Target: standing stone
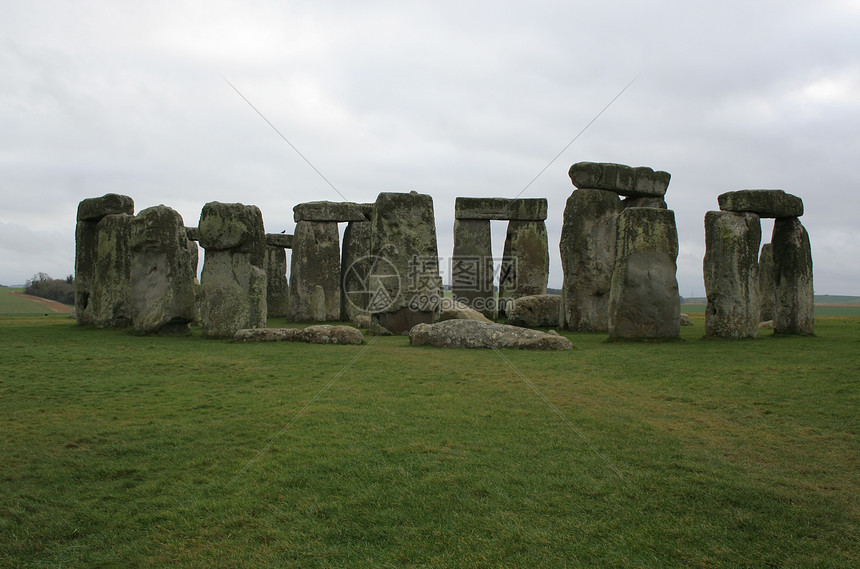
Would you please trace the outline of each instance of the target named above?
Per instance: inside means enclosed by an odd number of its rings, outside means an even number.
[[[493,265],[490,220],[454,219],[454,249],[451,263],[452,289],[452,298],[492,319],[495,314],[495,292],[493,284]]]
[[[357,315],[367,314],[370,300],[370,295],[368,291],[368,279],[372,264],[371,250],[372,242],[372,224],[368,221],[352,221],[347,224],[343,237],[341,269],[341,312],[340,319],[344,321],[353,321]]]
[[[194,284],[196,273],[196,265],[191,258],[189,243],[181,215],[167,206],[159,205],[142,210],[130,223],[131,277],[131,293],[134,327],[137,332],[151,334],[187,334],[197,314]]]
[[[340,317],[340,279],[341,275],[339,234],[337,222],[319,221],[301,221],[296,222],[291,259],[290,290],[290,320],[295,321],[337,321]]]
[[[442,282],[439,274],[437,241],[432,196],[413,192],[407,193],[380,193],[375,202],[372,219],[373,228],[372,247],[374,262],[370,274],[369,288],[372,296],[369,308],[373,323],[395,334],[403,334],[419,323],[432,323],[436,318],[442,293]]]
[[[809,335],[814,334],[814,304],[813,271],[810,240],[806,230],[798,218],[779,218],[775,220],[772,238],[774,269],[776,284],[776,309],[774,319],[774,330],[776,334]]]
[[[204,335],[211,337],[233,337],[238,329],[265,327],[267,313],[266,241],[262,216],[259,208],[236,203],[209,202],[203,206],[198,227],[201,246],[205,249],[204,265],[201,276],[202,297],[201,314]]]
[[[287,269],[286,260],[286,250],[282,247],[267,246],[267,261],[266,265],[267,283],[267,318],[274,318],[287,317],[289,310],[289,286],[286,274]]]
[[[135,216],[125,213],[106,215],[97,223],[97,247],[94,262],[94,274],[90,297],[90,313],[93,324],[98,327],[131,327],[133,320],[131,292],[131,254],[129,248],[131,222]]]
[[[762,246],[759,261],[759,296],[761,308],[760,322],[770,321],[775,318],[776,306],[776,281],[773,254],[773,247],[771,243],[767,243]]]
[[[74,291],[75,295],[75,315],[78,325],[94,324],[92,312],[91,298],[95,285],[99,233],[98,224],[105,216],[119,214],[133,214],[134,205],[131,197],[117,194],[107,194],[98,198],[89,198],[81,201],[77,209],[75,273]]]
[[[548,238],[545,221],[523,221],[513,220],[509,222],[504,246],[500,277],[499,294],[499,317],[506,313],[506,305],[519,297],[546,294],[549,270]]]
[[[669,339],[678,338],[680,333],[680,299],[676,277],[678,248],[677,230],[673,211],[654,208],[627,208],[619,216],[617,233],[616,260],[611,284],[609,310],[609,335],[611,340],[622,339]]]
[[[616,254],[617,221],[623,207],[617,193],[596,189],[578,189],[568,198],[565,210],[560,245],[561,258],[564,278],[562,291],[561,324],[564,328],[586,332],[604,332],[608,330],[609,299]]]
[[[705,335],[711,337],[734,338],[756,338],[760,318],[758,253],[761,240],[761,220],[756,214],[709,211],[705,217],[706,250],[704,260],[704,281],[707,298],[705,317]]]

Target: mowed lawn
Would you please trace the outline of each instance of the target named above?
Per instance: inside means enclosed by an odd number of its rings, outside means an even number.
[[[860,567],[860,317],[819,317],[814,338],[779,338],[769,331],[755,341],[702,340],[703,318],[694,315],[695,326],[682,329],[685,341],[665,344],[604,343],[605,334],[567,334],[577,347],[569,353],[411,348],[405,338],[368,338],[365,346],[320,346],[304,344],[235,344],[193,336],[185,338],[138,337],[128,332],[77,327],[67,316],[0,319],[0,567]]]

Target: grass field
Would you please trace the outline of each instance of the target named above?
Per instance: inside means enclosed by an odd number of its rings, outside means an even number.
[[[0,315],[6,316],[13,315],[39,315],[43,316],[51,311],[46,309],[43,305],[33,300],[17,296],[10,293],[23,293],[23,288],[11,288],[5,287],[0,289]]]
[[[380,338],[361,346],[322,346],[302,344],[237,344],[200,338],[137,337],[125,331],[78,328],[66,317],[0,319],[0,567],[856,567],[860,562],[860,317],[817,318],[815,337],[704,341],[702,315],[694,315],[695,326],[681,329],[686,341],[666,344],[604,343],[604,334],[569,334],[577,349],[561,353],[414,348],[403,338]]]

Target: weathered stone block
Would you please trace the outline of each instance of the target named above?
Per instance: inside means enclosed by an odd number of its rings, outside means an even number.
[[[616,259],[611,286],[609,308],[609,335],[611,340],[624,339],[674,339],[680,336],[680,300],[676,276],[676,261],[678,253],[678,238],[673,211],[653,208],[627,208],[620,214],[618,221]]]
[[[355,222],[369,221],[372,211],[372,204],[366,204],[347,202],[316,201],[299,204],[294,207],[294,221],[343,222]]]
[[[761,307],[760,322],[770,321],[775,319],[777,291],[774,261],[773,254],[773,247],[771,243],[767,243],[762,246],[759,261],[759,295]]]
[[[736,338],[754,338],[757,334],[760,317],[758,253],[761,240],[761,220],[756,214],[711,211],[705,215],[705,228],[706,250],[704,260],[704,281],[707,298],[705,317],[705,335],[711,337]]]
[[[408,193],[380,193],[373,209],[373,226],[372,249],[375,260],[369,280],[369,289],[372,295],[369,311],[374,322],[396,334],[407,332],[414,324],[434,321],[442,294],[442,285],[439,273],[437,241],[432,196],[412,192]]]
[[[358,315],[367,314],[371,298],[368,285],[368,280],[373,263],[371,255],[372,239],[372,223],[360,221],[348,223],[343,235],[341,266],[341,320],[354,320]]]
[[[186,235],[188,239],[195,242],[199,241],[199,231],[197,227],[185,227]]]
[[[559,325],[561,307],[560,302],[561,296],[545,294],[520,297],[513,302],[513,306],[508,313],[508,324],[527,327],[555,327]]]
[[[266,245],[269,247],[274,247],[284,249],[292,249],[293,235],[289,234],[275,234],[267,233],[265,236]]]
[[[116,214],[133,214],[134,208],[134,203],[131,197],[112,193],[110,193],[101,197],[82,200],[79,204],[77,212],[77,221],[86,221],[97,222],[107,215]]]
[[[580,189],[599,189],[612,191],[624,196],[645,197],[662,197],[666,192],[671,176],[668,172],[656,171],[647,167],[631,167],[623,164],[584,162],[580,162],[572,165],[568,172],[574,186]]]
[[[587,332],[604,332],[608,330],[609,295],[615,263],[616,251],[617,222],[623,206],[617,194],[609,191],[593,189],[582,189],[574,191],[567,201],[563,221],[560,244],[561,259],[564,279],[562,289],[560,325],[571,330]]]
[[[451,276],[452,298],[479,312],[489,318],[493,318],[495,314],[495,291],[493,283],[493,264],[490,220],[454,219],[454,246],[451,264]]]
[[[202,301],[200,310],[204,335],[211,337],[232,337],[238,329],[265,327],[267,314],[267,283],[266,264],[267,250],[262,215],[258,207],[250,205],[211,202],[203,206],[198,226],[200,233],[200,243],[205,249],[204,265],[201,275]]]
[[[651,197],[628,197],[621,201],[623,208],[634,207],[649,207],[661,209],[668,209],[665,201],[663,198]]]
[[[757,190],[743,190],[724,193],[718,196],[719,209],[725,211],[754,213],[760,217],[769,218],[798,217],[803,215],[803,201],[798,197],[787,193],[782,190]]]
[[[94,275],[90,298],[92,323],[98,327],[131,327],[133,319],[131,292],[131,253],[129,247],[132,215],[123,213],[104,216],[97,224],[97,247],[94,262]]]
[[[231,203],[209,202],[203,206],[198,227],[200,245],[207,251],[230,251],[252,255],[251,264],[260,267],[264,266],[266,253],[265,238],[262,215],[257,206],[238,203]]]
[[[509,221],[502,259],[499,290],[499,316],[505,315],[508,301],[526,296],[546,294],[549,268],[548,240],[545,221]]]
[[[93,292],[95,273],[96,255],[98,244],[98,227],[96,222],[84,221],[78,221],[76,225],[76,233],[75,280],[74,285],[75,307],[75,317],[78,325],[88,325],[93,323],[92,316],[91,296]]]
[[[264,268],[250,263],[251,255],[217,250],[206,250],[204,264],[201,276],[201,284],[203,291],[203,302],[201,308],[202,323],[204,335],[209,337],[230,338],[240,329],[265,327],[267,311],[267,277]]]
[[[289,286],[286,274],[287,267],[286,262],[286,252],[284,248],[268,246],[267,251],[267,262],[266,266],[267,282],[267,316],[270,318],[287,317],[289,313]]]
[[[337,321],[340,317],[341,282],[339,233],[337,223],[332,222],[300,221],[296,223],[291,258],[290,291],[290,319],[294,321]]]
[[[774,320],[774,330],[776,334],[797,335],[812,335],[814,331],[814,304],[813,269],[810,240],[806,230],[797,218],[778,218],[774,223],[772,238],[774,272],[776,283],[776,306]]]
[[[444,348],[470,348],[501,349],[505,348],[551,350],[568,350],[573,348],[571,341],[559,335],[508,325],[470,320],[450,320],[433,324],[425,324],[417,325],[409,331],[410,344],[414,346],[432,346]]]
[[[134,327],[136,331],[149,334],[184,334],[189,332],[189,326],[197,317],[197,308],[195,296],[196,262],[192,261],[186,232],[181,215],[167,206],[159,205],[142,210],[130,223],[131,279],[131,297]]]
[[[547,200],[543,198],[523,198],[511,199],[507,198],[459,197],[455,199],[455,219],[462,220],[507,220],[530,221],[543,221],[547,219]]]

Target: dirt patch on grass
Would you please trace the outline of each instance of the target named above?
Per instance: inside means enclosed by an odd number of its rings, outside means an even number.
[[[35,301],[56,313],[69,314],[74,310],[72,306],[63,304],[55,301],[21,293],[9,293],[13,295]]]

